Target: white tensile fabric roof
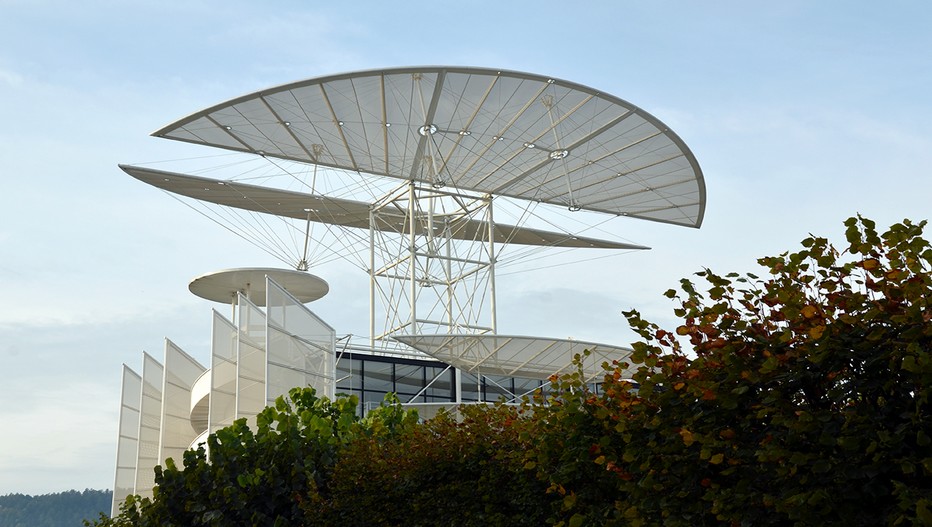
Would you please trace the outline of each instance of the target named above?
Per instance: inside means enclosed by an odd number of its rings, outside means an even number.
[[[303,220],[309,217],[314,221],[348,227],[369,228],[371,204],[363,202],[254,185],[231,181],[220,180],[128,165],[119,165],[125,172],[139,180],[172,193],[211,203],[279,216]],[[632,250],[649,249],[642,245],[593,238],[564,233],[496,223],[494,227],[495,242],[529,245],[561,247],[627,249]],[[456,221],[451,232],[452,238],[468,240],[483,240],[489,225],[478,220]],[[380,220],[373,227],[383,231],[388,230],[406,234],[409,227],[404,215],[387,209],[381,213]],[[438,221],[436,229],[441,229],[443,224]]]
[[[317,78],[259,91],[195,113],[155,132],[156,136],[244,152],[355,171],[362,177],[376,175],[598,212],[694,227],[701,226],[705,205],[705,185],[700,167],[685,143],[663,123],[631,103],[584,86],[557,79],[524,73],[465,67],[414,67],[368,71]]]
[[[572,373],[577,367],[572,363],[574,356],[588,350],[591,354],[583,359],[583,373],[589,382],[605,373],[601,364],[615,360],[625,361],[630,357],[632,349],[583,341],[532,337],[483,334],[462,334],[458,335],[396,335],[392,338],[436,359],[467,372],[488,375],[510,376],[543,380],[554,374]],[[629,368],[627,374],[633,374],[635,369]]]

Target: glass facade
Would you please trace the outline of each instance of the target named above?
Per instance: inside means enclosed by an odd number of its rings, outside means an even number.
[[[377,356],[359,353],[345,353],[337,363],[336,395],[355,395],[359,398],[361,406],[360,411],[376,406],[383,401],[386,394],[392,392],[396,394],[401,402],[406,404],[413,403],[438,402],[453,403],[455,399],[453,378],[453,369],[432,361]]]
[[[411,404],[473,402],[516,402],[520,397],[540,388],[546,389],[546,382],[535,379],[479,375],[460,373],[460,384],[461,394],[458,401],[456,390],[456,370],[438,361],[380,356],[364,353],[345,353],[337,363],[336,395],[355,395],[359,398],[362,412],[379,404],[389,392],[395,393],[403,404]]]

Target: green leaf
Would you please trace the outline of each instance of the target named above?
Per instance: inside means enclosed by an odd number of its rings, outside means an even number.
[[[563,505],[563,510],[569,510],[573,509],[576,504],[576,496],[574,493],[570,493],[563,497],[562,503]]]
[[[586,516],[578,513],[572,516],[569,521],[568,526],[571,527],[581,527],[584,523],[586,519]]]
[[[932,444],[932,441],[929,436],[924,430],[920,430],[917,434],[917,444],[924,447]]]

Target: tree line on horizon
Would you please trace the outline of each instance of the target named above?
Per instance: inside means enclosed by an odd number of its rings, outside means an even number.
[[[56,527],[81,525],[83,521],[96,518],[105,511],[110,512],[113,493],[109,490],[86,489],[82,491],[74,490],[38,495],[15,493],[0,496],[0,527]]]
[[[301,525],[395,526],[462,525],[647,526],[932,525],[932,247],[921,235],[926,222],[902,221],[882,233],[865,217],[846,220],[846,243],[839,250],[823,237],[808,236],[797,251],[759,259],[762,274],[718,274],[705,269],[667,293],[681,322],[675,329],[662,329],[633,310],[624,313],[640,340],[633,345],[634,378],[622,376],[629,364],[607,364],[598,391],[590,388],[579,373],[551,378],[551,392],[526,399],[521,405],[469,406],[424,422],[392,398],[364,417],[357,417],[355,397],[321,398],[310,389],[295,389],[259,414],[255,430],[240,420],[208,437],[208,448],[193,449],[157,468],[154,499],[130,497],[116,518],[99,517],[96,526]]]

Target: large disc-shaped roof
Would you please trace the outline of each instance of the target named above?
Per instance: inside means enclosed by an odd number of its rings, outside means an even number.
[[[695,227],[701,224],[705,206],[705,187],[700,167],[682,140],[660,121],[631,103],[579,84],[526,73],[462,67],[413,67],[349,73],[307,80],[256,92],[201,111],[154,132],[154,136],[355,171],[365,175],[377,175],[587,210]]]

